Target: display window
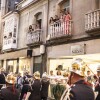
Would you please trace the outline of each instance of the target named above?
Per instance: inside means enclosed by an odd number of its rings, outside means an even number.
[[[15,73],[17,72],[17,60],[11,60],[7,61],[7,72],[10,73],[12,72]]]
[[[19,72],[22,73],[22,76],[24,71],[29,71],[30,72],[31,65],[30,62],[31,60],[28,58],[22,58],[24,59],[19,59]]]

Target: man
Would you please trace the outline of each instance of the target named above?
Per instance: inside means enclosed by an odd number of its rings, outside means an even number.
[[[84,77],[84,73],[82,69],[83,69],[83,66],[85,69],[85,62],[84,64],[82,60],[79,60],[78,62],[77,58],[73,64],[72,63],[72,68],[69,81],[70,85],[71,85],[69,89],[66,89],[61,98],[61,100],[94,100],[94,93],[91,86],[90,87],[86,81],[85,83]]]
[[[98,96],[97,94],[96,100],[100,100],[100,66],[98,66],[97,71],[97,80],[95,88],[95,91],[98,92]]]
[[[88,81],[91,85],[93,81],[93,78],[90,71],[88,69],[87,74],[87,78],[86,76],[87,83]]]
[[[4,69],[2,67],[0,70],[0,90],[5,83],[6,83],[5,80]]]

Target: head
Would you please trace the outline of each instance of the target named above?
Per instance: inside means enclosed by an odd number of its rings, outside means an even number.
[[[64,72],[63,75],[65,77],[69,77],[69,74],[66,72]]]
[[[15,78],[12,74],[8,74],[6,78],[6,83],[7,85],[11,85],[15,84]]]
[[[90,75],[92,73],[89,71],[87,71],[87,75]]]
[[[45,71],[42,75],[43,80],[44,79],[48,79],[48,75]]]
[[[59,19],[58,15],[55,15],[55,19]]]
[[[31,26],[30,24],[29,29],[32,29],[32,25]]]
[[[68,10],[64,12],[67,14],[65,15],[70,14]]]
[[[53,75],[53,70],[51,70],[50,73],[50,75]]]
[[[21,76],[21,73],[18,73],[17,75],[18,77]]]
[[[85,74],[84,76],[84,70],[82,69],[86,68],[83,66],[85,66],[85,62],[84,64],[82,59],[75,59],[75,61],[73,62],[71,67],[73,68],[71,69],[70,73],[71,71],[69,80],[70,82],[68,83],[72,84],[82,79],[84,79]]]
[[[50,17],[50,20],[53,21],[54,20],[53,17]]]
[[[100,78],[100,64],[97,68],[97,76],[99,76]]]
[[[71,72],[70,77],[71,78],[70,83],[73,84],[78,81],[85,78],[83,77],[85,76],[82,76],[74,72]]]
[[[4,68],[1,68],[0,71],[1,75],[2,74],[5,72]]]
[[[41,72],[37,71],[33,74],[34,79],[40,79],[40,73]]]
[[[61,71],[59,69],[57,72],[57,75],[61,75]]]

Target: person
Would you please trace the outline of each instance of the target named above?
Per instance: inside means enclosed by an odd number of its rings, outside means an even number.
[[[17,81],[16,85],[18,86],[16,86],[20,91],[22,89],[23,83],[23,79],[21,75],[21,73],[18,73],[17,77]]]
[[[61,71],[59,69],[57,72],[57,76],[61,75]]]
[[[97,69],[97,81],[95,87],[95,91],[99,93],[98,94],[96,98],[96,100],[100,100],[100,64]]]
[[[2,88],[0,94],[0,98],[3,98],[0,100],[19,100],[19,98],[20,92],[14,87],[15,83],[15,77],[14,76],[10,74],[10,76],[8,73],[6,80],[6,88]]]
[[[52,69],[50,72],[50,76],[54,76],[53,71]]]
[[[40,72],[38,71],[36,71],[33,76],[34,78],[34,80],[32,84],[30,89],[29,90],[30,93],[29,98],[28,100],[41,100],[41,87],[40,76]],[[26,96],[26,98],[27,98],[27,97]]]
[[[28,31],[28,33],[32,33],[32,31],[34,31],[33,27],[31,26],[33,25],[30,25]]]
[[[44,72],[42,76],[41,85],[42,83],[41,94],[41,100],[47,100],[48,94],[48,90],[50,82],[49,81],[48,76],[46,72]]]
[[[49,23],[50,25],[54,24],[54,20],[53,17],[50,17]]]
[[[93,81],[93,78],[90,71],[88,69],[86,78],[87,82],[89,82],[91,85]]]
[[[81,68],[85,66],[85,65],[81,59],[81,61],[77,61],[77,58],[72,64],[71,68],[72,68],[70,75],[69,82],[70,80],[69,84],[70,82],[70,88],[68,89],[66,89],[61,98],[61,100],[94,100],[94,93],[92,87],[88,85],[89,84],[85,81],[84,76],[82,73],[83,73],[81,69],[83,69]]]
[[[70,29],[69,31],[70,25],[71,16],[69,12],[70,11],[66,11],[64,18],[64,20],[66,24],[65,34],[70,34]]]
[[[59,19],[58,15],[55,15],[54,22],[58,22],[59,20]]]
[[[1,68],[0,71],[0,90],[5,83],[6,83],[5,79],[4,68]]]

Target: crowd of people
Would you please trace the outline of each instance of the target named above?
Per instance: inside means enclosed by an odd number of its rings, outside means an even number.
[[[57,95],[52,97],[59,97],[59,99],[54,98],[56,99],[54,100],[100,100],[100,66],[98,66],[97,70],[97,74],[93,75],[90,70],[87,71],[87,75],[84,75],[83,68],[81,68],[86,66],[84,65],[82,59],[80,62],[77,58],[74,63],[73,62],[71,68],[70,73],[68,72],[64,72],[62,76],[61,70],[57,70],[57,72],[55,76],[53,72],[54,71],[50,71],[50,75],[49,75],[45,72],[43,73],[41,78],[40,79],[40,75],[39,71],[36,71],[33,75],[29,75],[29,72],[27,71],[25,71],[23,76],[22,77],[20,73],[17,74],[17,76],[11,73],[7,75],[4,70],[5,69],[1,68],[0,73],[0,100],[48,100],[48,94],[51,90],[49,90],[49,87],[50,85],[52,90],[55,87],[53,93],[57,93],[55,94]],[[61,89],[60,84],[61,86],[64,85],[65,87],[65,91],[64,88],[62,87],[63,89]],[[53,95],[55,95],[51,93],[51,97]],[[59,92],[57,90],[58,88]],[[60,93],[61,91],[62,93],[62,94]],[[98,91],[98,95],[97,93]],[[83,64],[80,64],[81,63]]]
[[[56,31],[57,26],[60,26],[63,32],[63,30],[65,30],[64,33],[66,34],[70,33],[70,28],[69,30],[70,26],[70,20],[72,19],[71,16],[71,15],[68,10],[63,10],[61,11],[59,16],[57,15],[53,16],[55,17],[50,17],[49,24],[52,26],[53,25]]]

